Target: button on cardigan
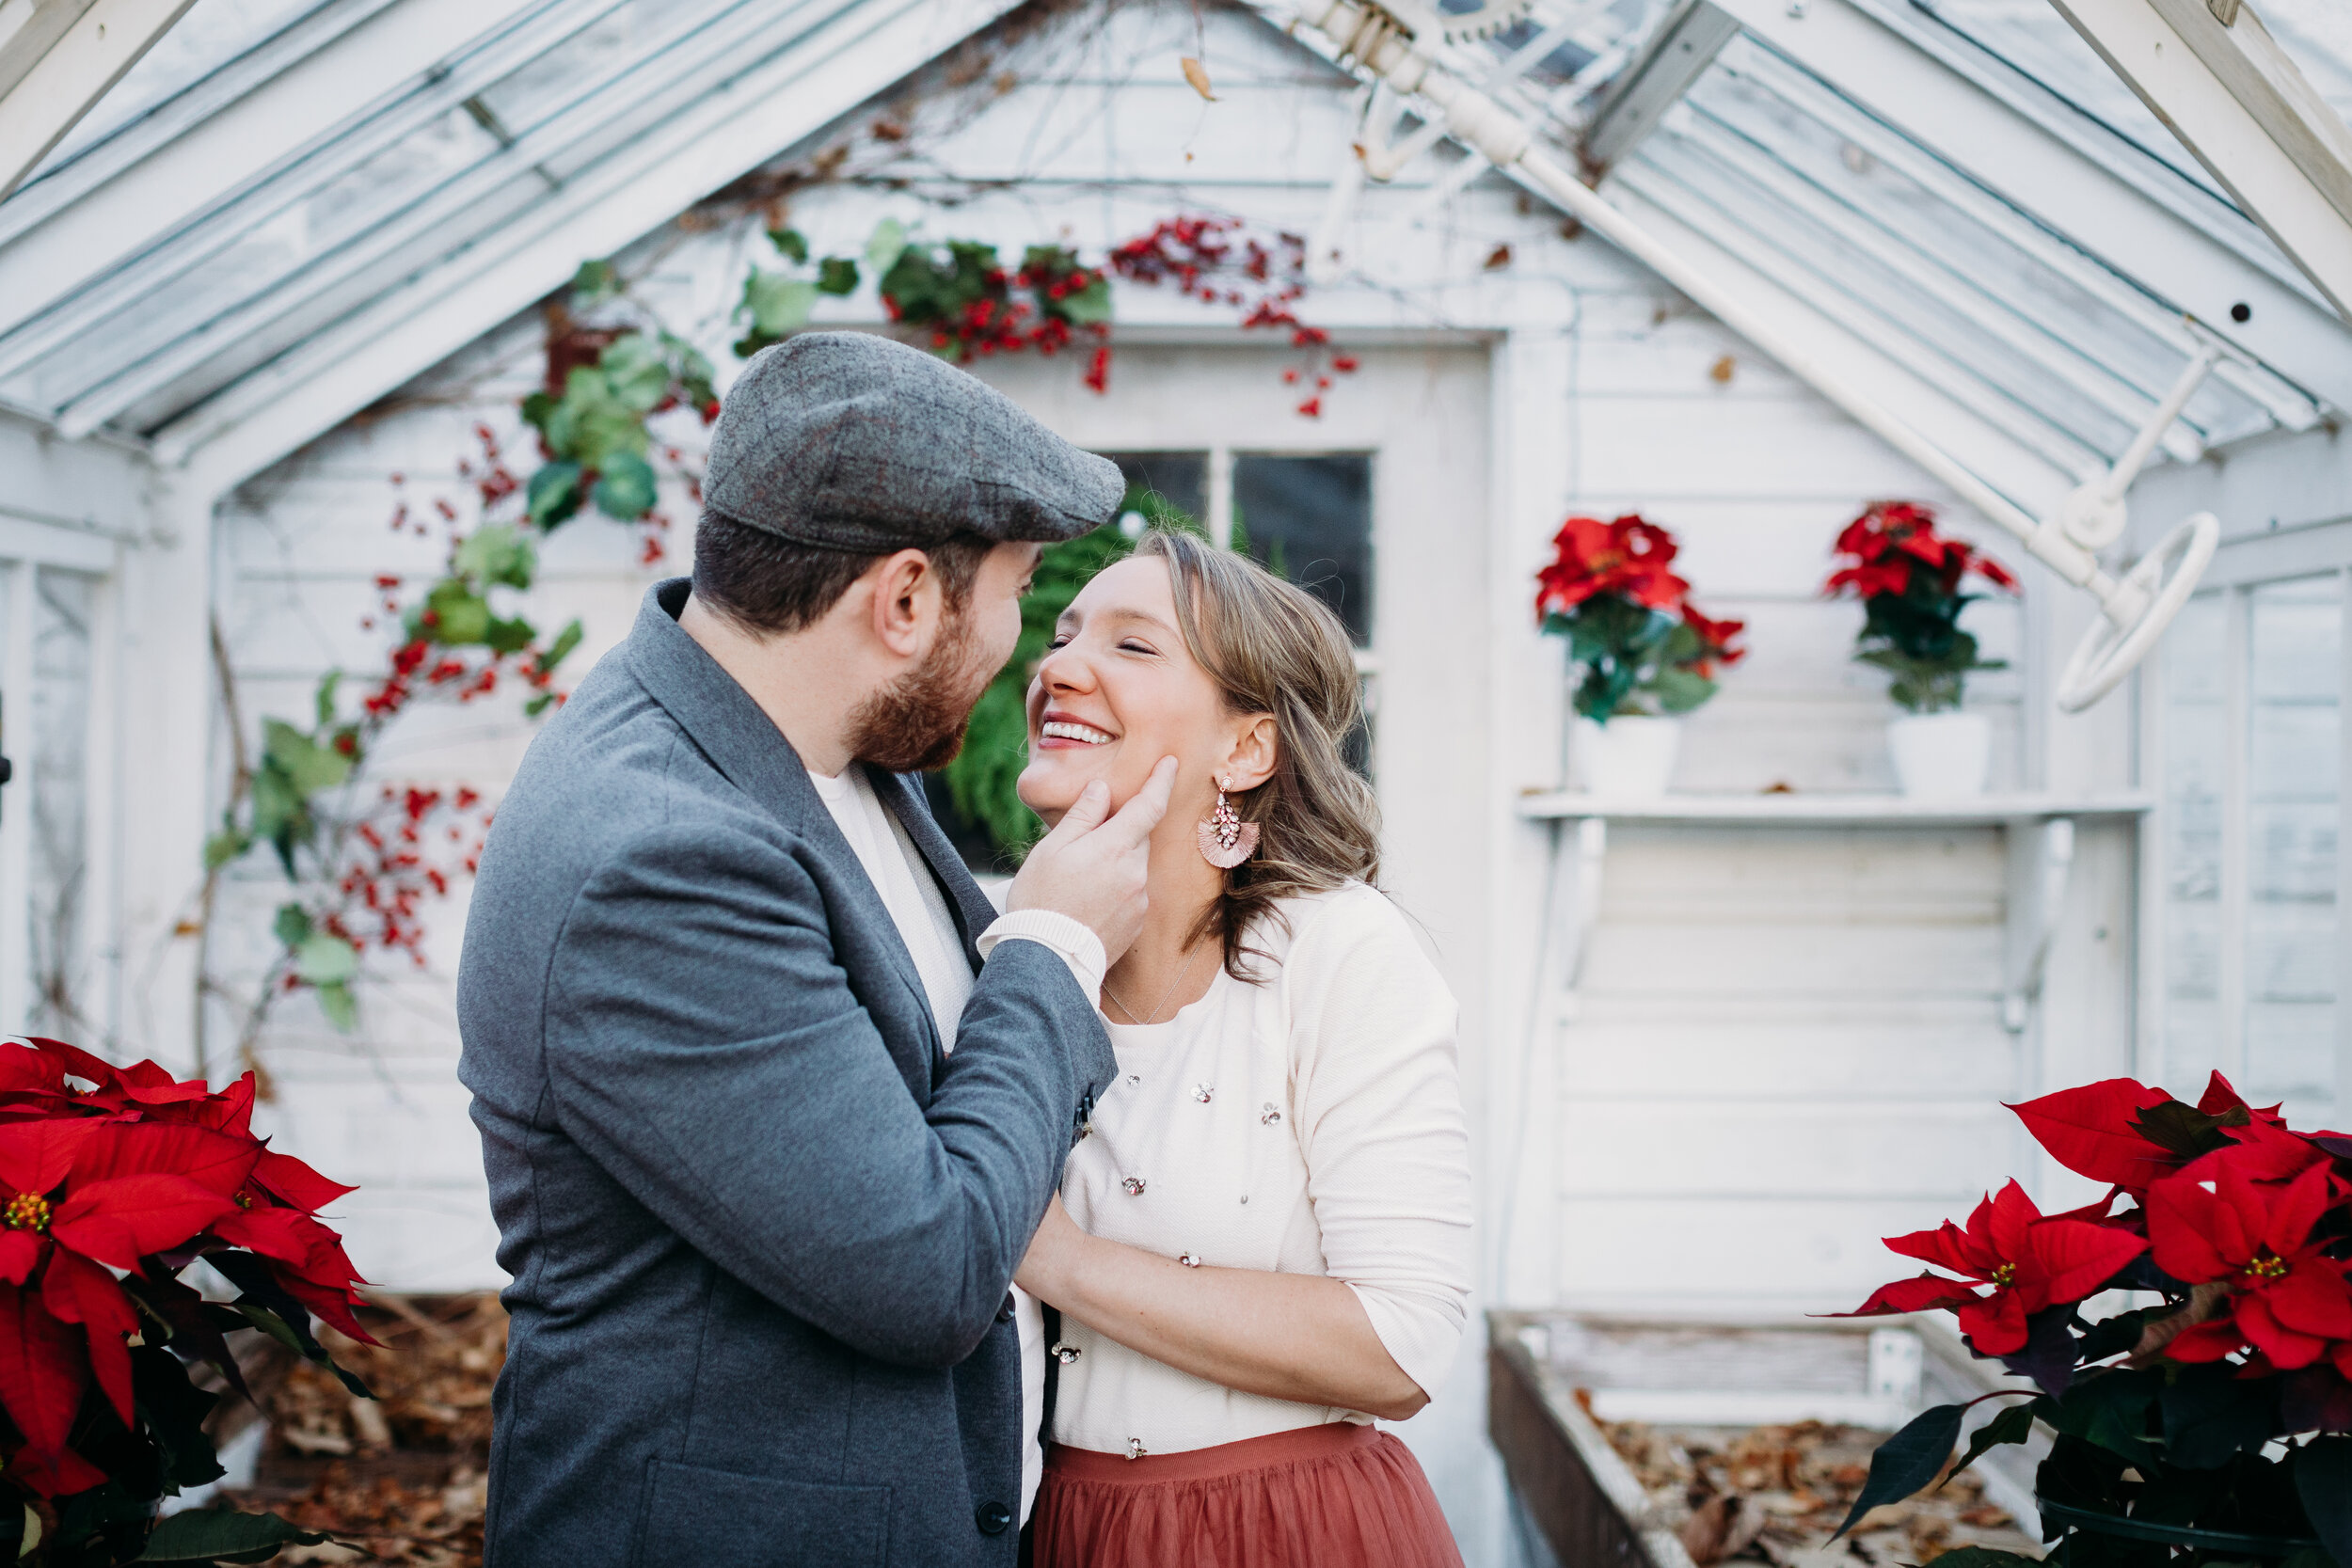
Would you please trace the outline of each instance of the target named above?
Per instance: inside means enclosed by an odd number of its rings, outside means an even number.
[[[1165,1023],[1110,1027],[1120,1070],[1066,1164],[1061,1195],[1075,1222],[1090,1233],[1204,1266],[1328,1275],[1352,1287],[1382,1345],[1420,1388],[1434,1395],[1463,1334],[1472,1271],[1470,1176],[1455,1053],[1456,1004],[1399,911],[1375,889],[1352,883],[1332,893],[1286,900],[1248,942],[1269,956],[1247,960],[1264,984],[1241,982],[1220,969],[1206,994]],[[1120,1346],[1065,1315],[1060,1343],[1078,1352],[1061,1371],[1054,1438],[1072,1447],[1122,1454],[1180,1452],[1336,1420],[1371,1421],[1365,1413],[1294,1402],[1230,1390]]]

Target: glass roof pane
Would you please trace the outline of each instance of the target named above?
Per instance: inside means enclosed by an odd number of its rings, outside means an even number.
[[[1911,0],[1917,8],[2037,82],[2087,116],[2227,204],[2228,198],[2198,161],[2046,0]]]
[[[63,163],[326,4],[329,0],[196,0],[185,15],[155,43],[34,171],[33,179]]]
[[[2345,119],[2352,121],[2352,7],[2340,0],[2262,0],[2254,8],[2264,24],[2318,91]]]
[[[1615,178],[1699,229],[1724,239],[1768,277],[1884,344],[1951,395],[2071,471],[2116,456],[2185,364],[2191,347],[2174,316],[2119,276],[1986,191],[1933,150],[1903,135],[1787,58],[1744,37],[1735,40]],[[2185,414],[2189,429],[2207,445],[2270,428],[2269,409],[2217,377],[2203,385]]]

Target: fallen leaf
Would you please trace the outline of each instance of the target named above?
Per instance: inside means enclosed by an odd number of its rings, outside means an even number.
[[[1212,89],[1211,80],[1205,68],[1199,59],[1184,55],[1181,60],[1181,68],[1186,80],[1204,101],[1213,103],[1217,101]]]

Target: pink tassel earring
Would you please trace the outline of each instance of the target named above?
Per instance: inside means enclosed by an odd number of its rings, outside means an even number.
[[[1225,794],[1229,781],[1221,775],[1217,780],[1218,793],[1216,805],[1212,815],[1197,825],[1199,849],[1209,863],[1224,870],[1240,865],[1255,852],[1261,836],[1258,823],[1243,821]]]

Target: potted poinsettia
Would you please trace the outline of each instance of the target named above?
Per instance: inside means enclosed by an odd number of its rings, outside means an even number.
[[[2100,1201],[2064,1214],[2042,1215],[2014,1181],[1980,1205],[1966,1225],[1887,1239],[1889,1248],[1939,1269],[1881,1288],[1851,1316],[1949,1309],[1974,1354],[1999,1361],[2028,1386],[1982,1398],[2016,1400],[1974,1433],[1955,1471],[1998,1444],[2023,1442],[2040,1422],[2056,1433],[2035,1488],[2049,1556],[2059,1568],[2197,1568],[2222,1562],[2281,1561],[2291,1568],[2352,1565],[2352,1135],[2291,1131],[2276,1107],[2253,1108],[2217,1072],[2194,1106],[2128,1078],[2105,1081],[2011,1107],[2058,1164],[2109,1186]],[[1847,1528],[1873,1507],[1939,1482],[1963,1427],[1964,1405],[1940,1405],[1925,1412],[1880,1447]],[[2024,1568],[2030,1560],[1978,1549],[1966,1568]],[[2129,1291],[2153,1304],[2088,1310],[2106,1291]]]
[[[1736,643],[1744,623],[1708,618],[1689,603],[1690,582],[1670,569],[1679,548],[1669,531],[1630,514],[1607,522],[1585,516],[1569,516],[1555,536],[1553,559],[1539,570],[1535,610],[1542,632],[1567,639],[1568,657],[1579,672],[1573,696],[1584,784],[1595,794],[1636,796],[1661,794],[1670,780],[1679,743],[1680,720],[1716,694],[1718,671],[1745,656]]]
[[[250,1072],[218,1092],[201,1080],[183,1082],[151,1061],[121,1069],[63,1042],[31,1037],[0,1044],[0,1558],[61,1568],[97,1568],[135,1560],[255,1560],[286,1544],[326,1541],[274,1515],[197,1509],[158,1519],[164,1499],[224,1475],[203,1421],[221,1398],[191,1375],[208,1366],[237,1397],[249,1397],[228,1335],[256,1330],[336,1372],[357,1397],[368,1390],[334,1365],[310,1327],[313,1314],[351,1338],[373,1343],[354,1315],[356,1270],[317,1210],[353,1190],[275,1150],[249,1130],[256,1084]],[[200,1257],[239,1293],[211,1300],[178,1276]]]
[[[1983,595],[1964,592],[1970,576],[1980,578],[2002,591],[2015,593],[2017,581],[2005,568],[1966,543],[1936,532],[1932,509],[1911,501],[1874,501],[1839,534],[1834,551],[1845,563],[1825,584],[1831,594],[1851,594],[1864,601],[1866,614],[1854,658],[1891,673],[1890,696],[1907,713],[1889,726],[1889,746],[1898,778],[1906,796],[1981,794],[1990,760],[1990,727],[1984,716],[1962,710],[1964,677],[1971,672],[2002,668],[2005,661],[1982,658],[1977,639],[1958,625],[1963,610]]]

